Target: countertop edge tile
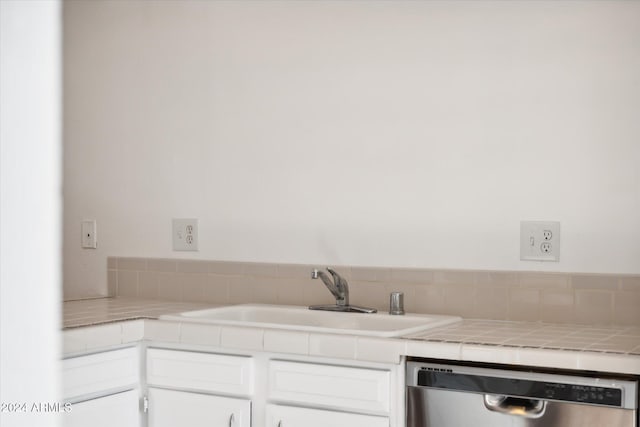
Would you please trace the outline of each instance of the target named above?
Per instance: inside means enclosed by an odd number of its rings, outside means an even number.
[[[475,344],[462,344],[460,347],[460,359],[488,363],[513,364],[518,364],[519,360],[519,356],[518,352],[520,349],[516,347],[503,347],[495,345]]]
[[[221,327],[220,343],[221,347],[226,347],[231,349],[252,350],[263,351],[264,343],[264,329],[238,327],[236,326],[225,326],[227,325]]]
[[[583,352],[578,355],[577,367],[581,370],[589,370],[605,372],[619,372],[640,374],[640,357],[633,355],[602,353]]]
[[[144,340],[145,321],[141,319],[136,320],[124,321],[121,322],[122,329],[122,333],[121,342],[123,344],[132,343]]]
[[[203,345],[215,347],[219,347],[221,340],[221,333],[222,327],[218,325],[210,325],[188,322],[190,323],[181,323],[180,342],[184,344]]]
[[[547,348],[538,337],[549,331],[556,341],[563,338],[563,333],[576,334],[571,325],[479,320],[466,319],[455,327],[447,326],[429,331],[420,336],[393,338],[317,333],[232,326],[209,325],[156,319],[159,315],[208,307],[213,305],[176,303],[163,301],[121,298],[105,301],[89,300],[85,303],[73,302],[73,310],[63,311],[71,314],[62,335],[63,357],[73,357],[80,354],[145,341],[207,346],[213,348],[221,346],[236,350],[259,351],[288,354],[306,355],[396,364],[405,356],[460,361],[468,361],[575,370],[585,370],[640,375],[640,356],[614,347],[609,351],[595,351],[589,348]],[[594,337],[626,333],[629,327],[592,327],[577,325],[578,331]],[[510,345],[509,333],[521,338],[519,345]],[[96,305],[103,304],[96,319],[89,316]]]
[[[307,355],[309,354],[309,338],[310,334],[306,332],[282,330],[264,330],[264,342],[263,349],[268,352]]]
[[[579,369],[578,364],[579,352],[572,350],[562,350],[538,348],[518,348],[518,364],[528,366],[533,366],[547,368],[552,368],[569,369],[574,370]]]
[[[148,341],[155,341],[164,342],[179,343],[180,341],[181,328],[182,324],[179,322],[159,320],[144,320],[144,339]]]
[[[461,361],[461,344],[459,343],[419,341],[412,341],[407,342],[407,356],[414,357],[419,357],[439,359],[445,359],[455,361]]]
[[[386,338],[364,337],[360,336],[356,338],[356,360],[397,364],[401,362],[401,357],[407,354],[407,341],[403,339],[393,338]]]
[[[309,337],[309,355],[316,356],[354,360],[356,359],[357,336],[352,335],[324,334],[320,333],[312,333]]]
[[[76,328],[72,329],[63,331],[62,338],[62,344],[63,354],[65,355],[87,351],[86,336],[85,328]]]

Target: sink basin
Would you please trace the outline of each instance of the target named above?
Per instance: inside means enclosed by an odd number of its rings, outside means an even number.
[[[253,304],[245,304],[185,312],[177,314],[160,316],[160,319],[187,322],[281,329],[304,331],[385,337],[396,337],[419,332],[436,327],[458,322],[462,318],[454,316],[414,314],[396,316],[383,313],[366,314],[362,313],[315,311],[310,310],[306,307]]]

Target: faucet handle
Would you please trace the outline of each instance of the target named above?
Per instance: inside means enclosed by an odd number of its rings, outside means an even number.
[[[311,279],[318,279],[319,275],[319,272],[317,268],[313,268],[311,272]]]
[[[330,267],[326,267],[326,270],[332,275],[334,282],[337,286],[347,286],[346,281],[342,276],[333,269]]]

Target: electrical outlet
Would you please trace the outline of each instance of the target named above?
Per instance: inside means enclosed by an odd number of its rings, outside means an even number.
[[[178,251],[198,251],[198,219],[173,219],[172,226],[172,234],[173,250]]]
[[[559,262],[560,235],[560,223],[551,221],[547,222],[537,221],[522,221],[520,229],[520,259],[526,261],[548,261]]]

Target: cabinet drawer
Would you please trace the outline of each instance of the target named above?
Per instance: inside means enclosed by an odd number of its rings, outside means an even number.
[[[253,387],[253,363],[250,357],[214,354],[186,351],[179,351],[150,348],[147,352],[147,381],[149,385],[205,391],[219,392],[227,394],[248,395],[252,393]]]
[[[139,361],[137,348],[127,348],[89,355],[71,358],[63,360],[63,371],[62,375],[63,385],[63,398],[67,399],[99,392],[129,387],[136,388],[140,380],[139,373]]]
[[[305,408],[276,405],[267,405],[266,416],[266,427],[317,427],[338,426],[361,427],[389,427],[389,421],[388,417],[347,413]]]
[[[388,413],[390,406],[390,371],[317,364],[280,361],[271,361],[269,365],[269,398],[273,400],[309,404],[348,410],[362,410]]]

